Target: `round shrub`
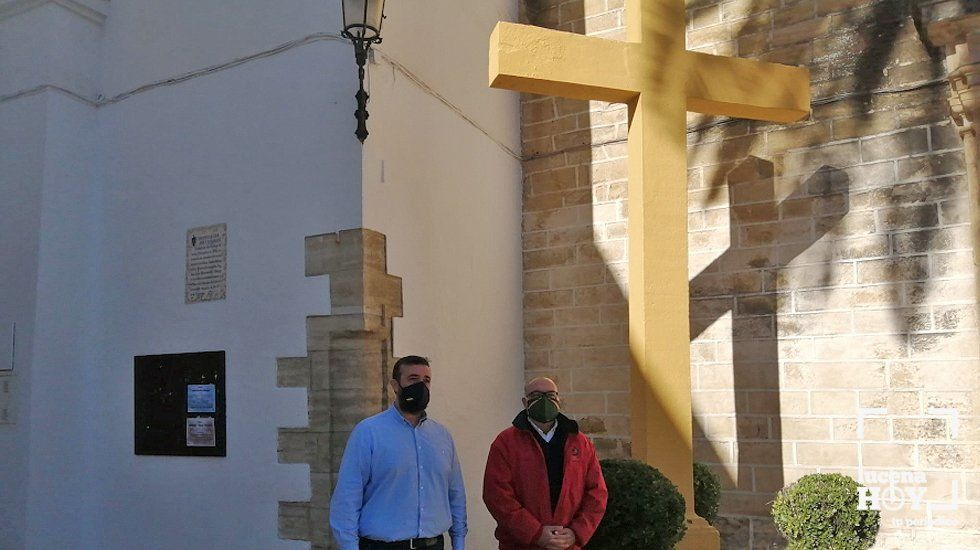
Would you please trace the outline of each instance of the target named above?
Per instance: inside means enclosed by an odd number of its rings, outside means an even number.
[[[694,505],[696,514],[712,525],[717,518],[721,493],[721,482],[719,476],[709,467],[702,463],[694,463]]]
[[[872,547],[878,531],[880,519],[880,513],[872,510],[858,511],[858,484],[852,478],[838,474],[810,474],[781,490],[777,495],[772,507],[772,514],[777,527],[788,540],[790,550],[828,549],[843,550],[863,550]]]
[[[682,538],[686,530],[685,517],[685,501],[675,485],[665,476],[656,469],[640,461],[619,459],[604,459],[600,463],[609,492],[608,505],[604,516],[595,534],[587,546],[591,550],[621,550],[626,549],[669,550]]]

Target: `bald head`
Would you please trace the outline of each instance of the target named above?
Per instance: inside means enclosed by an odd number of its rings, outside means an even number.
[[[536,377],[529,381],[524,388],[524,395],[526,396],[535,392],[545,393],[552,392],[557,392],[558,390],[557,384],[549,378],[545,377]]]

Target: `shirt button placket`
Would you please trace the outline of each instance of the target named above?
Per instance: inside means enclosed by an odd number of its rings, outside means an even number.
[[[415,435],[417,446],[417,460],[418,468],[419,490],[419,515],[420,519],[419,528],[419,537],[423,537],[422,528],[422,517],[424,510],[424,482],[422,477],[423,465],[423,461],[421,439],[419,436],[418,427],[416,427]]]

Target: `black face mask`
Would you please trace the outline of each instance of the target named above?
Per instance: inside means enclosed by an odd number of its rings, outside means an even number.
[[[423,380],[405,387],[399,386],[401,390],[398,396],[398,403],[401,410],[407,413],[416,414],[424,411],[428,404],[430,399],[430,391]]]

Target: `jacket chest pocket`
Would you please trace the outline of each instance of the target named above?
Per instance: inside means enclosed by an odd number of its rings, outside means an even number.
[[[563,476],[565,480],[574,483],[580,483],[585,475],[586,465],[581,456],[569,455],[565,460]]]

